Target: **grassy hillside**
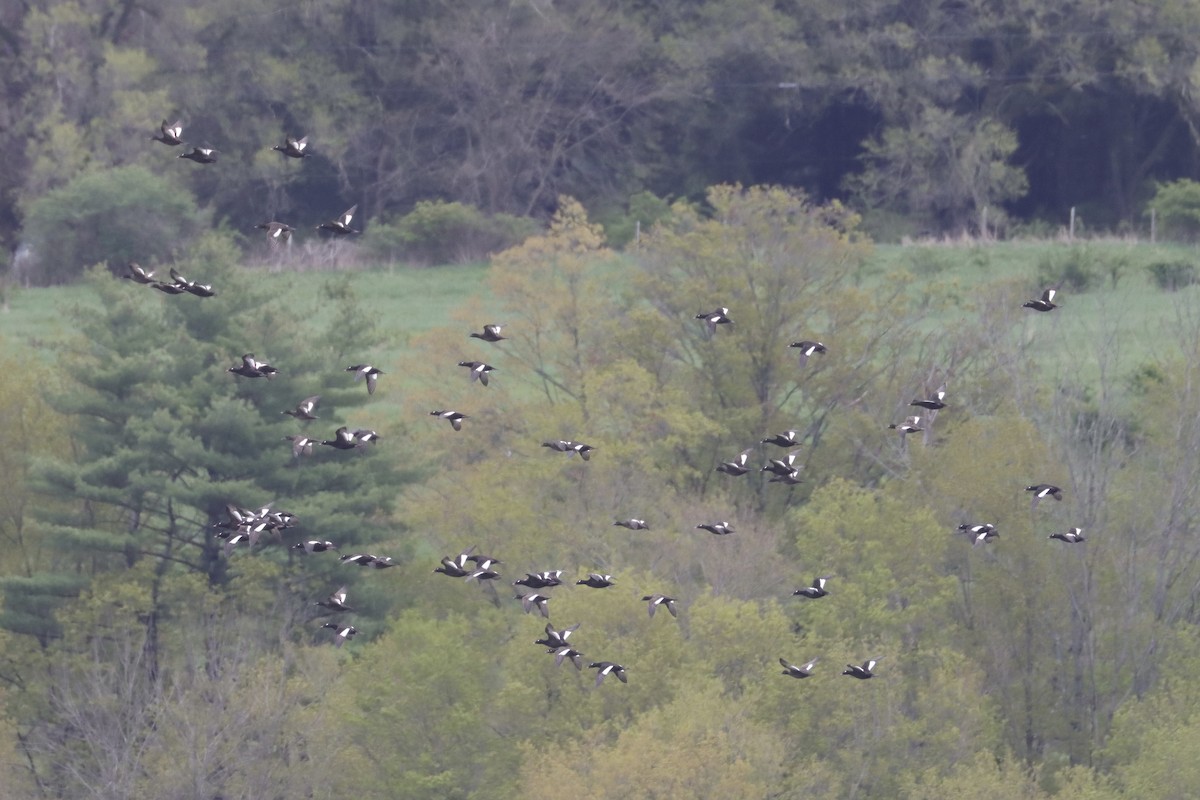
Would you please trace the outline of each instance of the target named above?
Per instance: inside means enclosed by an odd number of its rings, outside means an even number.
[[[394,351],[379,357],[380,361],[403,350],[410,335],[446,323],[451,311],[473,297],[482,297],[486,267],[482,265],[444,266],[436,269],[382,269],[359,272],[352,275],[352,285],[364,306],[374,315],[384,341]],[[13,289],[10,294],[8,308],[0,312],[3,347],[39,350],[49,357],[55,342],[73,334],[72,309],[96,300],[84,285],[49,288]],[[318,300],[321,289],[332,277],[318,272],[263,273],[259,279],[280,297],[278,302],[292,304],[299,308],[311,308]],[[130,291],[142,289],[130,284]]]
[[[871,283],[903,271],[914,276],[913,292],[945,292],[956,298],[961,317],[979,316],[981,322],[1033,345],[1035,337],[1050,336],[1064,343],[1053,351],[1078,363],[1091,363],[1098,376],[1101,361],[1122,375],[1151,359],[1162,322],[1196,301],[1197,285],[1167,293],[1152,280],[1151,264],[1200,264],[1200,258],[1192,247],[1114,242],[1066,243],[1059,242],[965,243],[878,246],[860,274],[860,281]],[[491,313],[485,283],[487,266],[471,265],[426,269],[384,268],[351,274],[352,286],[375,318],[382,334],[383,352],[371,356],[382,363],[395,360],[405,349],[411,335],[451,322],[451,313],[473,299],[484,313]],[[8,308],[0,314],[3,348],[39,350],[49,358],[54,342],[72,333],[72,306],[92,300],[84,286],[12,290]],[[263,273],[260,278],[286,303],[310,308],[329,277],[321,273]],[[1043,315],[1023,309],[1020,304],[1039,295],[1046,281],[1055,279],[1066,271],[1089,282],[1082,292],[1069,283],[1061,289],[1062,313]],[[945,313],[929,316],[928,329],[934,331],[949,318]]]

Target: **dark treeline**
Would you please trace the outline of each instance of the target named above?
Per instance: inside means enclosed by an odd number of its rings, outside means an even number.
[[[281,214],[315,223],[357,202],[365,220],[405,213],[421,199],[458,200],[495,212],[548,218],[560,193],[577,197],[591,209],[621,209],[636,192],[699,199],[714,182],[775,183],[802,188],[816,199],[843,199],[876,211],[875,230],[896,219],[909,230],[949,232],[975,228],[985,206],[994,222],[1062,221],[1069,206],[1080,206],[1093,228],[1137,224],[1152,181],[1194,174],[1197,150],[1196,70],[1199,10],[1193,0],[1150,4],[1081,0],[1064,5],[950,0],[644,2],[556,3],[546,2],[392,3],[327,0],[298,4],[239,1],[138,3],[131,0],[52,0],[46,3],[0,2],[0,240],[16,249],[24,216],[36,199],[84,174],[135,163],[182,179],[201,205],[238,228]],[[148,139],[162,118],[183,120],[185,140],[219,149],[219,164],[199,170]],[[301,166],[269,150],[287,135],[308,135],[313,156]]]

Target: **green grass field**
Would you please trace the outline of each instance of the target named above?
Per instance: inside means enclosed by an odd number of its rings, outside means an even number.
[[[383,341],[402,351],[410,335],[447,323],[453,310],[472,298],[480,298],[485,309],[489,308],[485,289],[486,265],[444,266],[436,269],[381,269],[351,273],[351,284],[368,313],[375,315]],[[48,288],[10,289],[7,308],[0,310],[0,349],[34,351],[51,357],[55,343],[74,333],[71,309],[95,300],[90,290],[83,285]],[[272,291],[304,308],[312,307],[330,275],[318,272],[262,273],[261,279]]]
[[[915,276],[914,293],[938,289],[961,299],[961,309],[932,313],[926,324],[933,331],[951,315],[978,314],[982,300],[1002,304],[1015,336],[1052,338],[1061,342],[1054,350],[1074,362],[1072,366],[1092,364],[1090,371],[1098,375],[1101,361],[1122,375],[1153,358],[1175,316],[1200,308],[1200,284],[1166,292],[1154,282],[1149,266],[1156,263],[1200,269],[1200,252],[1180,245],[1152,245],[1113,241],[1073,242],[895,245],[880,245],[859,273],[859,280],[868,284],[900,269]],[[375,315],[385,347],[380,359],[394,359],[404,351],[411,335],[451,322],[453,310],[473,299],[489,314],[494,307],[486,292],[486,265],[473,265],[415,269],[394,267],[351,273],[351,283],[368,312]],[[53,355],[54,343],[72,333],[70,308],[89,301],[89,290],[82,286],[10,290],[8,306],[0,315],[0,346],[9,351],[32,350],[48,358]],[[272,290],[308,308],[329,276],[318,272],[265,273],[260,277]],[[1042,315],[1019,307],[1021,303],[1039,295],[1046,282],[1066,273],[1075,278],[1061,289],[1061,311]]]
[[[1051,371],[1067,383],[1094,385],[1104,373],[1121,383],[1136,370],[1173,350],[1189,316],[1200,322],[1200,282],[1168,291],[1155,282],[1153,269],[1192,271],[1200,281],[1200,251],[1184,245],[1154,245],[1113,240],[1079,242],[1052,242],[959,243],[879,246],[870,262],[863,267],[863,282],[877,280],[890,271],[903,270],[917,278],[912,291],[921,292],[937,288],[960,300],[960,309],[931,314],[925,329],[934,331],[951,316],[967,318],[999,315],[1001,325],[986,328],[1033,346],[1034,352],[1056,360]],[[1054,312],[1044,314],[1021,307],[1066,275]]]

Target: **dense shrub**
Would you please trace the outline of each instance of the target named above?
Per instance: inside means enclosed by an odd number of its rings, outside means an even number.
[[[1200,240],[1200,182],[1187,179],[1181,179],[1173,182],[1157,185],[1155,195],[1149,204],[1156,212],[1160,236],[1165,238],[1191,242]]]
[[[395,222],[373,225],[363,239],[363,245],[374,258],[391,261],[398,260],[424,264],[466,263],[485,260],[489,254],[503,250],[521,242],[536,231],[537,223],[530,219],[504,214],[487,215],[475,207],[458,202],[422,201],[408,214]]]
[[[1040,260],[1038,267],[1038,284],[1045,286],[1059,285],[1074,292],[1082,292],[1098,286],[1108,277],[1114,289],[1130,262],[1130,254],[1123,252],[1116,252],[1084,246],[1071,246]]]
[[[1082,248],[1071,248],[1061,253],[1041,259],[1038,265],[1038,284],[1044,286],[1058,285],[1074,292],[1086,291],[1096,280],[1099,276],[1087,259]]]
[[[1196,267],[1190,262],[1179,260],[1173,261],[1160,261],[1148,265],[1148,269],[1155,284],[1160,288],[1169,291],[1173,291],[1197,283],[1198,279]]]
[[[598,220],[604,228],[606,242],[611,248],[623,248],[636,240],[639,230],[644,234],[657,222],[668,217],[671,211],[671,204],[669,199],[659,197],[648,190],[632,195],[629,199],[627,208],[614,210],[598,216]]]
[[[155,262],[183,249],[194,235],[208,227],[208,221],[186,189],[139,166],[127,166],[82,175],[61,188],[49,192],[31,204],[25,222],[26,242],[31,256],[23,265],[22,281],[35,285],[65,284],[78,278],[87,266],[106,261],[114,271],[123,270],[127,261]]]

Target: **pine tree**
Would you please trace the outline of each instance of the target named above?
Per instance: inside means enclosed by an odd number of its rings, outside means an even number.
[[[295,459],[285,436],[301,432],[316,439],[330,438],[345,409],[364,403],[367,395],[346,376],[343,361],[371,345],[373,331],[344,280],[328,284],[317,308],[297,307],[295,298],[273,296],[250,275],[234,266],[234,250],[225,240],[213,236],[177,267],[183,275],[214,285],[216,296],[169,295],[94,271],[88,280],[101,300],[97,306],[78,309],[81,337],[58,361],[64,387],[50,398],[54,407],[73,423],[71,456],[42,463],[38,476],[42,490],[72,502],[49,515],[64,572],[90,577],[152,560],[159,577],[174,569],[201,573],[213,587],[227,582],[240,557],[292,558],[285,544],[319,535],[343,546],[372,540],[372,522],[385,512],[398,484],[405,480],[377,445],[344,452],[318,446],[313,455]],[[249,556],[242,546],[229,558],[212,525],[226,518],[226,504],[249,508],[270,507],[296,514],[299,524],[283,533],[282,544],[266,533]],[[227,372],[248,351],[280,370],[272,380],[241,378]],[[313,394],[321,394],[320,419],[307,426],[280,412]],[[337,559],[303,559],[295,570],[303,576],[337,568]],[[353,427],[370,425],[368,409],[355,410]],[[37,600],[27,597],[25,606],[39,608]],[[61,580],[46,585],[61,590]]]

